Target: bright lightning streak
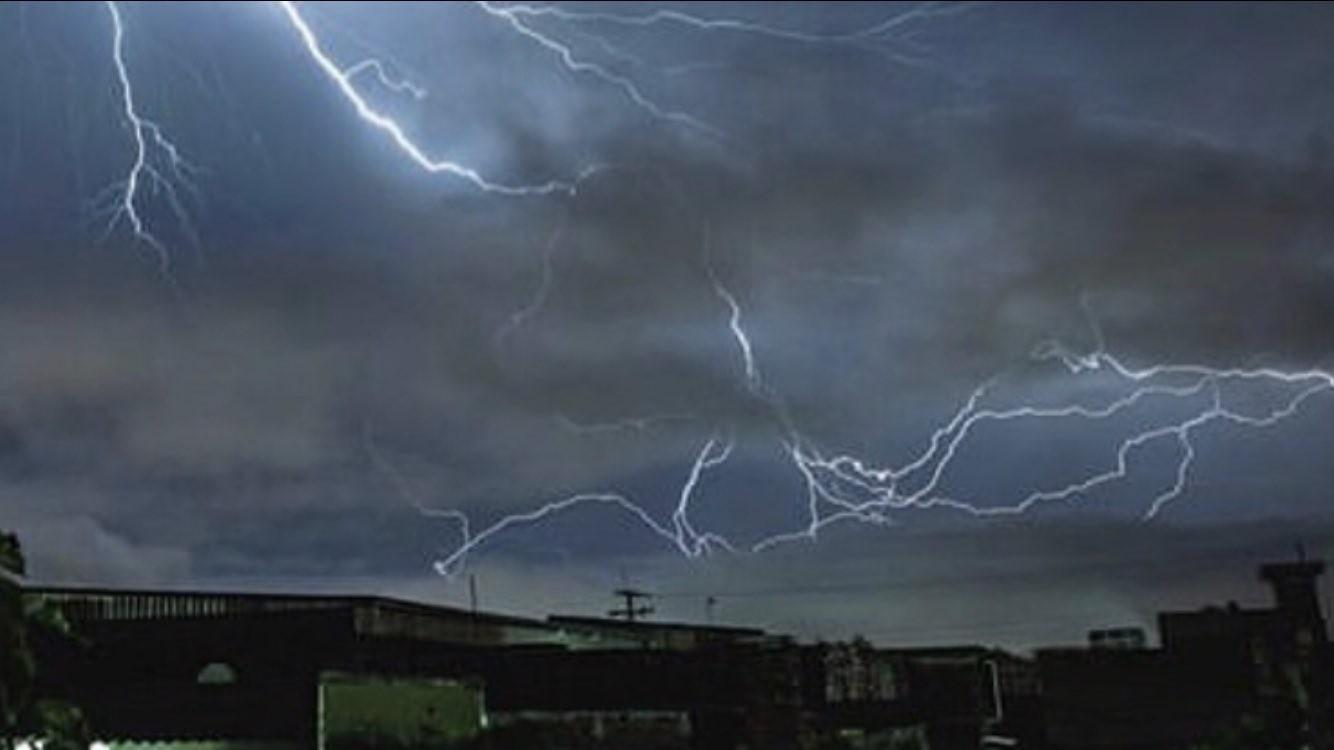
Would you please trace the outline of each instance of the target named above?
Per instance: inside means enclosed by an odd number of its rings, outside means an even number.
[[[512,5],[504,7],[504,11],[512,16],[533,18],[548,17],[567,22],[596,23],[645,28],[665,23],[672,23],[703,31],[722,31],[749,34],[784,41],[814,44],[863,41],[880,38],[915,21],[958,14],[976,7],[979,3],[942,4],[928,2],[902,13],[890,17],[872,26],[844,33],[830,34],[815,34],[727,18],[707,18],[673,10],[658,10],[638,15],[626,15],[603,12],[570,11],[553,5]]]
[[[118,4],[112,0],[105,0],[104,4],[113,25],[112,58],[119,86],[122,113],[134,143],[133,160],[124,180],[108,189],[114,200],[108,232],[122,219],[127,222],[136,238],[150,248],[157,256],[159,271],[164,277],[170,278],[170,257],[163,242],[147,228],[139,204],[145,187],[162,193],[188,233],[193,235],[177,186],[191,187],[187,174],[193,169],[172,141],[167,138],[158,124],[146,118],[139,112],[130,75],[125,60],[124,42],[125,32],[123,19]],[[160,154],[168,173],[154,165],[153,153]]]
[[[720,442],[716,436],[710,438],[698,455],[689,475],[680,492],[677,507],[672,517],[679,546],[689,540],[689,547],[683,550],[689,557],[694,557],[709,549],[709,545],[717,545],[733,553],[736,549],[722,536],[712,533],[699,534],[691,525],[688,517],[689,507],[697,486],[705,471],[724,464],[730,456],[733,448],[733,441]]]
[[[498,183],[487,179],[476,169],[452,160],[432,157],[408,135],[396,120],[373,107],[357,89],[353,79],[366,63],[359,64],[346,69],[342,68],[329,57],[316,34],[301,14],[295,2],[284,0],[278,3],[285,16],[297,33],[310,57],[354,109],[359,118],[388,137],[397,149],[422,169],[430,173],[445,173],[461,178],[487,192],[516,196],[574,192],[577,182],[552,181],[533,185],[519,185]]]
[[[1172,485],[1153,499],[1143,518],[1153,519],[1167,503],[1183,494],[1196,451],[1191,439],[1194,431],[1218,421],[1256,428],[1270,427],[1294,415],[1311,397],[1334,390],[1334,374],[1321,370],[1287,371],[1270,368],[1214,368],[1198,365],[1162,365],[1133,370],[1105,352],[1075,357],[1060,349],[1042,349],[1076,375],[1106,369],[1135,388],[1130,394],[1098,409],[1079,405],[1052,408],[1020,407],[1002,410],[978,408],[981,389],[944,429],[938,430],[926,452],[902,468],[868,469],[860,460],[845,456],[826,459],[793,450],[792,457],[806,478],[811,494],[841,509],[832,515],[821,515],[813,502],[809,528],[795,534],[785,534],[760,542],[758,549],[798,538],[811,538],[826,525],[849,518],[878,521],[878,517],[866,517],[883,511],[944,507],[977,516],[1020,515],[1042,502],[1073,499],[1129,474],[1129,453],[1153,442],[1170,438],[1176,441],[1181,450]],[[1212,404],[1189,418],[1134,434],[1118,445],[1115,467],[1058,489],[1038,491],[1011,505],[985,506],[937,494],[941,479],[952,463],[958,449],[979,423],[1031,419],[1079,419],[1096,421],[1111,418],[1150,397],[1183,399],[1196,396],[1211,390]],[[1283,405],[1262,416],[1246,415],[1225,406],[1219,387],[1227,381],[1251,381],[1286,386],[1304,386]],[[846,498],[828,481],[820,478],[824,473],[873,497],[860,502]],[[924,485],[912,493],[899,493],[898,483],[931,466]],[[1193,379],[1187,385],[1168,386],[1153,381],[1184,377]]]
[[[569,72],[590,75],[620,90],[633,104],[656,118],[687,126],[719,138],[722,134],[715,128],[684,112],[665,109],[646,96],[633,81],[598,64],[579,59],[574,53],[570,46],[540,32],[524,22],[522,17],[524,6],[500,6],[490,2],[476,2],[477,6],[490,16],[503,20],[512,30],[554,54]]]
[[[741,353],[747,386],[752,393],[758,394],[763,384],[757,368],[750,339],[742,325],[742,311],[737,299],[719,278],[711,262],[711,228],[707,223],[703,230],[703,253],[704,267],[716,295],[725,303],[729,310],[728,327]]]
[[[570,24],[601,24],[625,27],[648,28],[666,24],[672,24],[703,32],[730,32],[807,45],[847,45],[885,54],[894,61],[911,67],[922,68],[931,67],[924,61],[901,50],[919,47],[906,32],[916,22],[961,14],[983,4],[974,2],[954,3],[926,2],[902,13],[891,16],[871,26],[842,33],[824,34],[811,33],[729,18],[709,18],[674,10],[656,10],[645,14],[631,15],[594,11],[572,11],[552,5],[515,4],[498,8],[489,3],[483,3],[489,12],[501,12],[520,33],[533,34],[536,41],[561,55],[567,66],[575,70],[575,61],[568,47],[540,35],[521,23],[520,19],[551,19]],[[663,112],[642,97],[632,82],[594,65],[582,63],[586,70],[608,82],[621,87],[640,105],[660,116],[673,114]],[[599,37],[590,35],[605,49],[609,45]]]
[[[610,506],[624,511],[687,558],[697,558],[716,546],[734,553],[735,547],[720,535],[710,532],[700,533],[694,529],[688,518],[689,507],[700,479],[708,470],[724,463],[732,452],[732,442],[713,436],[706,441],[696,456],[680,492],[670,526],[661,523],[640,504],[620,493],[582,493],[545,504],[531,511],[507,515],[479,532],[470,535],[464,525],[464,541],[448,555],[435,563],[435,569],[442,575],[451,576],[458,572],[472,551],[493,537],[513,527],[536,523],[556,514],[585,505]]]
[[[146,231],[135,203],[139,186],[146,170],[150,169],[147,164],[147,142],[144,136],[145,124],[136,109],[133,90],[124,60],[124,28],[117,3],[107,0],[105,4],[113,24],[113,58],[122,94],[122,107],[135,143],[134,161],[125,180],[120,213],[128,220],[137,236],[144,240],[159,252],[161,263],[167,263],[165,249],[155,237]]]

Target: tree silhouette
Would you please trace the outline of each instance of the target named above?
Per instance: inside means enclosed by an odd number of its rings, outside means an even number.
[[[26,574],[26,566],[19,540],[15,534],[0,531],[0,747],[13,750],[18,739],[26,734],[42,738],[44,750],[69,750],[89,747],[88,731],[81,712],[66,702],[38,699],[36,692],[38,665],[33,646],[34,633],[44,632],[63,637],[71,636],[70,626],[60,610],[49,603],[23,597],[22,581]]]

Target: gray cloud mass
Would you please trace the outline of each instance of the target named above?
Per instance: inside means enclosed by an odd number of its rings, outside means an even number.
[[[810,439],[829,450],[900,462],[984,379],[1005,371],[1007,395],[1032,401],[1107,397],[1026,360],[1035,343],[1055,336],[1079,349],[1095,345],[1087,305],[1111,349],[1128,361],[1322,367],[1334,349],[1334,94],[1334,13],[1325,5],[984,5],[916,22],[911,64],[880,49],[800,43],[678,26],[541,25],[639,84],[653,100],[719,128],[716,136],[651,117],[606,81],[562,70],[551,55],[469,5],[305,4],[338,55],[380,55],[432,94],[419,105],[374,92],[425,143],[509,181],[550,179],[599,163],[573,196],[509,198],[478,193],[456,179],[420,174],[352,114],[265,5],[126,4],[134,72],[148,110],[196,163],[195,246],[159,200],[147,211],[170,244],[174,286],[121,228],[104,238],[92,198],[123,174],[129,155],[116,107],[105,17],[94,4],[17,4],[0,14],[0,358],[0,524],[21,532],[40,579],[72,582],[376,589],[456,601],[458,586],[428,573],[459,541],[456,523],[413,506],[464,509],[478,525],[581,491],[626,491],[665,520],[700,444],[719,428],[737,435],[736,457],[701,483],[696,521],[748,540],[801,524],[801,478],[781,453],[781,421],[745,385],[742,359],[711,271],[737,299],[762,377]],[[882,640],[989,639],[1017,645],[1072,636],[1107,619],[1148,623],[1154,606],[1247,594],[1255,555],[1287,554],[1295,535],[1329,549],[1329,396],[1281,427],[1252,433],[1220,426],[1200,434],[1191,487],[1154,525],[1132,521],[1171,476],[1170,450],[1145,451],[1129,480],[1014,522],[981,522],[945,512],[902,513],[891,528],[832,527],[822,543],[688,563],[615,510],[583,508],[500,538],[473,554],[491,606],[518,611],[597,611],[623,569],[664,593],[664,613],[697,618],[701,592],[720,591],[727,618],[819,636],[866,632]],[[1123,432],[1152,422],[1154,406],[1104,430],[1063,423],[980,429],[945,480],[948,489],[999,504],[1107,465]],[[835,34],[905,10],[905,5],[718,3],[691,12]],[[997,608],[1038,613],[1001,623]]]

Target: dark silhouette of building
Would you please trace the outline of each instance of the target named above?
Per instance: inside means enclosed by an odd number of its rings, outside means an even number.
[[[768,634],[763,629],[640,620],[614,619],[591,617],[551,615],[545,620],[546,624],[559,631],[574,636],[587,643],[682,651],[711,647],[786,643],[788,639]]]
[[[796,747],[802,720],[799,653],[787,639],[773,639],[754,629],[570,618],[541,621],[372,597],[338,597],[85,589],[30,589],[26,594],[59,604],[80,635],[83,646],[49,644],[42,656],[46,693],[65,696],[84,708],[96,737],[104,740],[261,742],[306,748],[320,743],[321,699],[330,683],[396,685],[418,692],[443,680],[440,700],[458,702],[459,686],[477,686],[490,723],[585,724],[602,733],[634,723],[676,732],[681,747]]]
[[[1259,577],[1272,587],[1275,603],[1274,608],[1246,609],[1231,603],[1224,607],[1208,607],[1194,612],[1165,612],[1159,614],[1159,628],[1164,648],[1176,651],[1244,651],[1268,663],[1288,662],[1299,656],[1309,656],[1313,650],[1327,641],[1326,627],[1320,606],[1316,583],[1325,566],[1319,560],[1262,565]]]
[[[1219,659],[1199,654],[1182,654],[1161,650],[1054,649],[1039,651],[1038,660],[1043,687],[1042,701],[1048,742],[1052,748],[1070,749],[1115,748],[1120,749],[1187,748],[1220,732],[1255,705],[1251,669],[1244,659],[1230,658]]]
[[[1088,636],[1088,647],[1094,649],[1129,650],[1141,650],[1148,647],[1147,638],[1144,629],[1137,627],[1116,627],[1112,628],[1102,628],[1089,631]]]
[[[83,645],[47,644],[42,655],[46,692],[66,697],[83,707],[98,739],[142,742],[219,741],[311,748],[327,741],[329,726],[356,727],[362,713],[356,701],[379,706],[376,731],[408,732],[420,717],[438,735],[467,739],[488,723],[491,735],[520,737],[506,747],[538,747],[537,736],[559,737],[562,748],[806,748],[823,736],[914,738],[932,749],[976,749],[986,736],[1014,737],[1033,712],[1037,684],[1032,663],[988,648],[879,649],[864,641],[803,646],[759,629],[619,619],[557,616],[536,620],[382,598],[29,588],[26,595],[57,603],[73,623]]]
[[[1316,586],[1324,563],[1302,559],[1261,566],[1260,577],[1273,591],[1273,607],[1247,608],[1233,604],[1159,613],[1159,647],[1148,647],[1138,628],[1093,630],[1087,648],[1042,649],[1033,661],[987,647],[882,648],[863,640],[805,645],[761,629],[615,618],[555,616],[539,620],[382,598],[86,589],[27,589],[25,594],[59,605],[80,639],[39,644],[43,692],[82,705],[96,736],[104,740],[245,742],[292,747],[328,746],[332,730],[389,732],[398,737],[488,741],[487,747],[539,747],[546,737],[567,748],[806,748],[830,741],[853,747],[904,746],[940,750],[1009,747],[1066,749],[1175,750],[1222,748],[1330,748],[1334,710],[1334,655]],[[495,745],[494,737],[520,738]]]
[[[539,621],[430,606],[383,598],[80,589],[29,589],[26,595],[56,603],[72,623],[78,641],[45,644],[40,658],[44,692],[68,698],[83,709],[97,737],[106,740],[213,740],[273,742],[305,747],[316,745],[322,685],[332,676],[375,678],[387,676],[476,679],[458,670],[414,670],[411,659],[390,658],[406,644],[416,644],[425,652],[443,654],[462,649],[554,642],[562,637]]]
[[[1316,583],[1324,568],[1323,562],[1301,560],[1263,565],[1258,574],[1273,589],[1274,607],[1247,609],[1233,603],[1190,611],[1159,613],[1158,622],[1162,648],[1047,649],[1038,653],[1048,740],[1053,748],[1190,748],[1232,736],[1233,746],[1248,746],[1245,731],[1292,735],[1293,741],[1314,747],[1330,747],[1326,725],[1330,654]]]
[[[806,648],[805,704],[815,724],[826,734],[858,737],[870,743],[897,737],[935,749],[977,749],[987,736],[1006,741],[1040,737],[1039,684],[1034,663],[1000,650],[977,646],[922,648],[878,648],[865,641],[856,640],[846,643],[820,644]]]

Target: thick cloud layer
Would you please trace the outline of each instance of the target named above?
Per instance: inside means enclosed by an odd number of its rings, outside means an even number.
[[[382,586],[452,597],[450,583],[413,584],[459,542],[457,523],[421,509],[462,508],[480,525],[579,491],[625,491],[666,520],[701,443],[718,430],[738,437],[734,458],[700,483],[695,522],[747,540],[800,525],[805,497],[773,409],[746,388],[744,361],[715,279],[737,299],[762,377],[807,436],[829,449],[900,462],[983,380],[1003,370],[1008,396],[1042,404],[1108,395],[1025,359],[1036,342],[1056,336],[1080,349],[1095,345],[1092,312],[1109,347],[1130,361],[1328,365],[1333,308],[1334,95],[1333,12],[1301,6],[973,6],[914,20],[891,42],[858,47],[689,28],[535,20],[536,27],[632,80],[665,109],[690,114],[718,134],[652,116],[607,80],[563,70],[553,55],[474,6],[312,5],[310,17],[347,63],[375,53],[431,94],[419,104],[363,84],[425,144],[508,182],[566,177],[597,164],[573,197],[499,198],[446,177],[421,174],[350,112],[270,6],[126,5],[128,63],[142,103],[197,165],[187,228],[158,195],[144,209],[170,247],[171,282],[121,225],[105,236],[98,191],[122,177],[130,156],[109,59],[109,20],[100,5],[9,5],[0,48],[0,185],[0,521],[26,537],[41,577],[71,581]],[[812,580],[862,581],[932,563],[892,618],[877,591],[849,588],[829,602],[752,596],[728,616],[815,632],[927,629],[962,588],[973,603],[987,570],[1025,580],[1025,609],[1055,608],[1076,590],[1103,604],[1078,608],[1060,637],[1118,612],[1133,620],[1172,596],[1220,592],[1220,577],[1193,573],[1160,590],[1136,585],[1134,550],[1147,538],[1185,561],[1198,553],[1196,532],[1127,525],[1171,479],[1176,454],[1165,448],[1137,457],[1135,477],[1070,504],[1038,508],[1029,526],[980,525],[947,513],[903,513],[894,529],[834,528],[825,548],[676,567],[659,539],[611,509],[582,508],[479,549],[475,563],[500,580],[494,605],[535,611],[534,587],[594,597],[626,566],[669,590],[697,577],[713,590],[762,591]],[[1279,428],[1252,433],[1222,426],[1200,433],[1190,489],[1164,513],[1164,523],[1223,529],[1234,568],[1248,554],[1286,553],[1289,524],[1323,523],[1328,514],[1328,396]],[[1051,423],[980,429],[945,479],[950,491],[998,505],[1108,466],[1118,440],[1166,413],[1153,405],[1106,429]],[[691,12],[828,34],[864,27],[908,7],[692,5]],[[1090,539],[1110,549],[1096,577],[1078,573]],[[1003,637],[1014,643],[1054,632],[1024,625]],[[1239,393],[1260,406],[1285,394]]]

